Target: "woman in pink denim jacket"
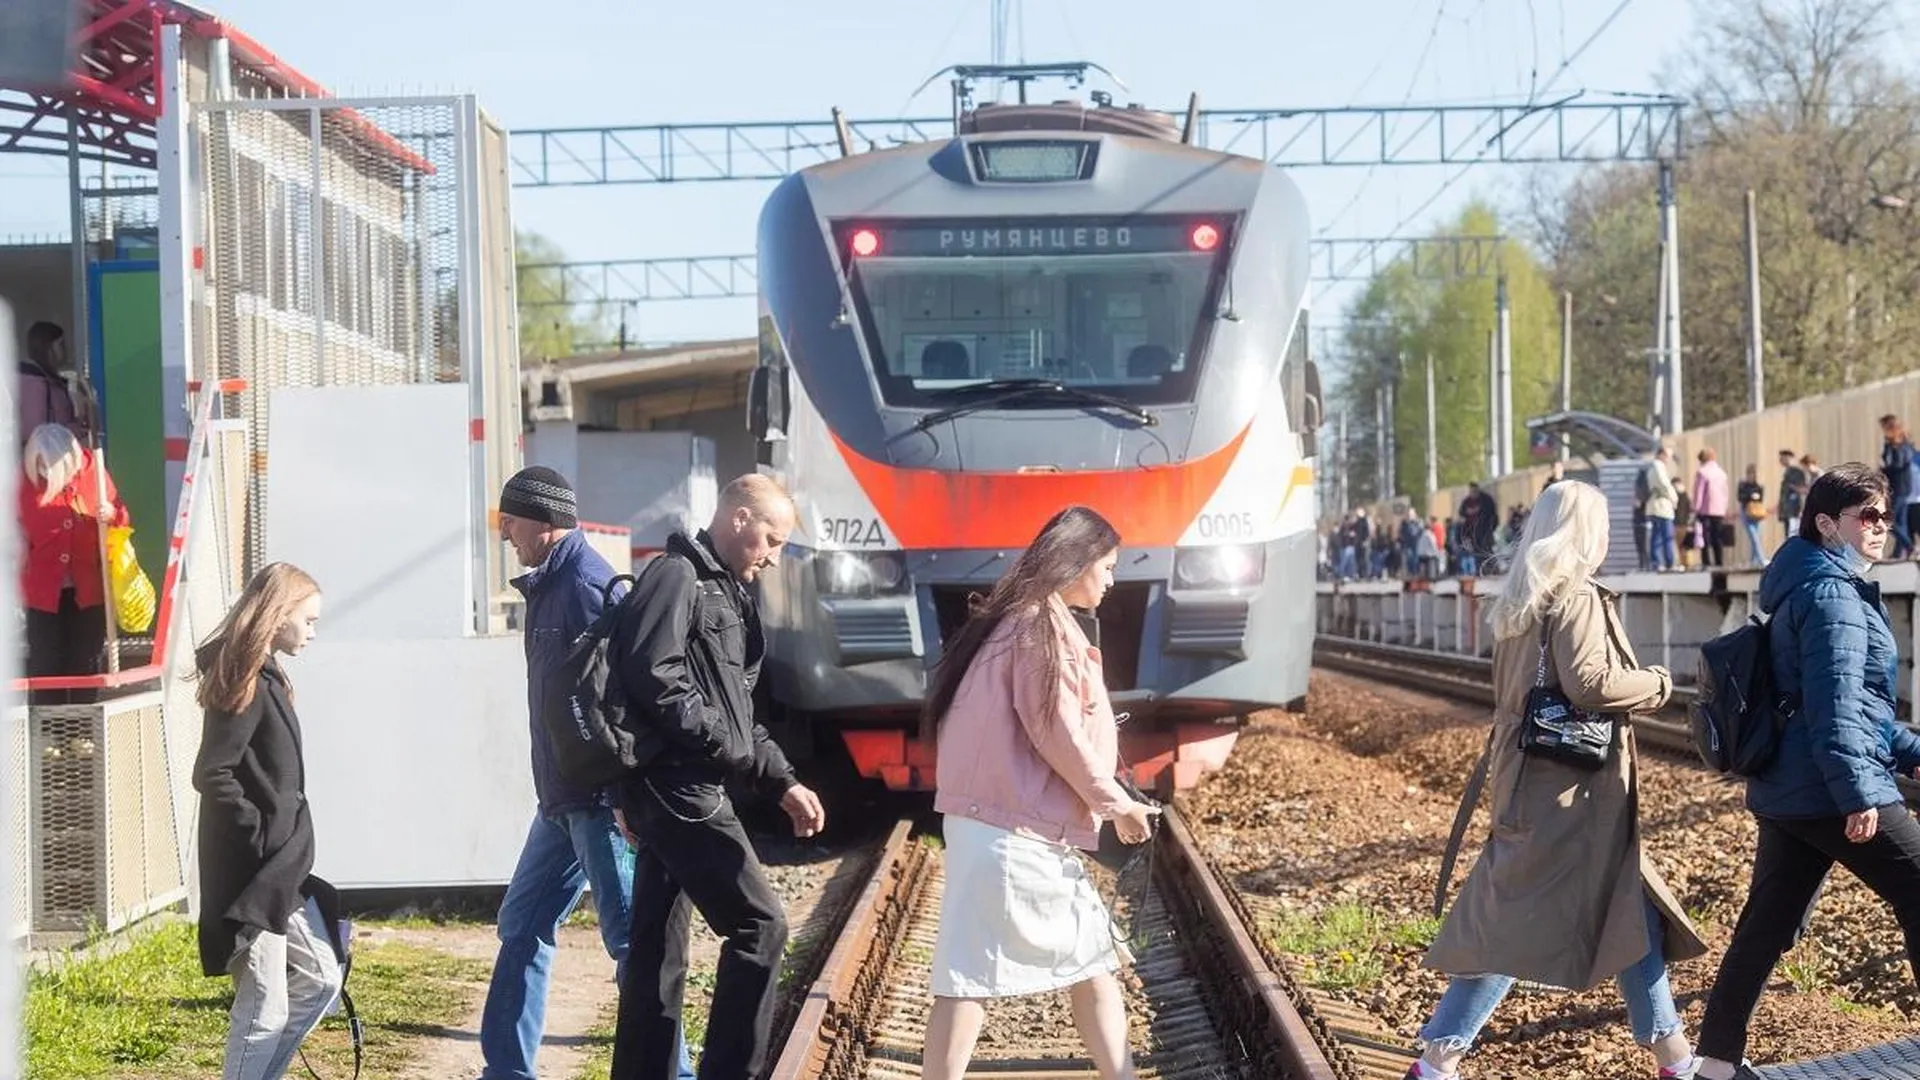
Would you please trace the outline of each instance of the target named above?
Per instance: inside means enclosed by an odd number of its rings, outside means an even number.
[[[1108,522],[1085,507],[1069,507],[1052,518],[949,644],[932,680],[923,722],[926,735],[937,734],[939,770],[935,809],[945,815],[945,887],[930,980],[934,1000],[923,1056],[925,1080],[960,1080],[985,1019],[985,1000],[1068,988],[1075,1022],[1103,1080],[1132,1080],[1123,997],[1114,973],[1126,959],[1114,940],[1107,911],[1075,849],[1095,849],[1101,820],[1112,820],[1122,841],[1136,844],[1148,838],[1151,807],[1134,801],[1118,782],[1117,724],[1105,690],[1100,654],[1081,631],[1071,609],[1094,609],[1110,587],[1121,538]]]

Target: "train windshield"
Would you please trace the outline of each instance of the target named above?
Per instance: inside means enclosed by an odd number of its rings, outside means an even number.
[[[982,225],[969,223],[843,229],[842,236],[852,269],[851,291],[885,399],[895,405],[945,404],[956,390],[993,380],[1042,379],[1143,405],[1191,401],[1224,263],[1226,224],[1194,221],[1125,224],[1055,221],[1045,224]]]

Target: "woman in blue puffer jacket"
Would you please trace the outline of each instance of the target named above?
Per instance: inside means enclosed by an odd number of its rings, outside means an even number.
[[[1761,582],[1760,604],[1769,613],[1772,668],[1778,688],[1798,705],[1783,729],[1778,755],[1765,771],[1748,782],[1747,806],[1759,821],[1759,838],[1750,891],[1708,1001],[1698,1045],[1703,1080],[1758,1078],[1743,1061],[1748,1025],[1768,977],[1794,939],[1826,875],[1837,861],[1890,903],[1905,934],[1910,965],[1920,953],[1920,826],[1906,809],[1895,776],[1920,772],[1920,737],[1895,721],[1898,651],[1879,587],[1863,574],[1885,552],[1890,524],[1887,480],[1878,467],[1849,462],[1819,476],[1807,494],[1798,534],[1779,550]]]

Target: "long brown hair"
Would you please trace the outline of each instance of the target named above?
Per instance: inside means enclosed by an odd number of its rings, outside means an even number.
[[[1068,507],[1051,518],[982,602],[976,597],[970,616],[946,647],[932,675],[921,719],[922,737],[933,738],[967,671],[982,646],[1008,615],[1038,607],[1044,620],[1049,618],[1047,605],[1051,597],[1084,575],[1097,561],[1120,546],[1120,534],[1107,520],[1091,509],[1078,505]],[[1057,633],[1041,633],[1039,645],[1045,652],[1044,668],[1050,681],[1058,678],[1062,662]]]
[[[268,663],[275,638],[301,604],[321,591],[316,581],[304,571],[288,562],[271,563],[258,571],[212,635],[196,649],[195,660],[200,683],[196,697],[202,708],[238,714],[252,703],[259,674]]]

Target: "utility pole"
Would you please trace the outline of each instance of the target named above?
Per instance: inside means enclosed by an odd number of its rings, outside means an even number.
[[[1685,426],[1683,360],[1684,351],[1681,330],[1680,256],[1677,217],[1676,180],[1671,160],[1662,160],[1659,167],[1659,192],[1664,256],[1663,263],[1664,319],[1666,358],[1663,430],[1667,434],[1682,431]]]
[[[1570,290],[1562,290],[1562,323],[1561,370],[1559,400],[1559,411],[1564,414],[1571,411],[1572,346],[1573,334],[1573,299]],[[1559,460],[1564,463],[1570,460],[1570,438],[1563,434],[1560,439]]]
[[[1498,369],[1495,332],[1491,330],[1487,334],[1488,407],[1489,411],[1486,444],[1486,472],[1488,480],[1500,476],[1497,445],[1499,424],[1498,413]]]
[[[1511,326],[1511,314],[1506,277],[1503,273],[1496,279],[1496,322],[1499,431],[1497,441],[1499,474],[1503,476],[1514,469],[1512,450],[1514,423],[1512,403]]]
[[[1747,316],[1748,320],[1747,366],[1750,411],[1757,412],[1765,409],[1762,317],[1757,231],[1756,195],[1752,188],[1745,191],[1745,231],[1748,293]]]
[[[1384,386],[1385,398],[1385,444],[1386,448],[1385,469],[1386,486],[1383,493],[1384,498],[1390,499],[1398,494],[1397,457],[1398,448],[1397,433],[1397,370],[1396,377],[1387,381]]]
[[[1338,415],[1337,424],[1337,439],[1339,466],[1337,476],[1339,513],[1344,517],[1350,506],[1350,460],[1348,442],[1348,430],[1347,413],[1344,408]]]
[[[1426,417],[1426,491],[1430,497],[1438,488],[1437,431],[1437,416],[1433,360],[1432,353],[1428,352],[1425,359]]]
[[[1666,242],[1663,238],[1659,245],[1659,262],[1656,291],[1656,340],[1652,349],[1647,352],[1648,388],[1648,426],[1656,436],[1663,436],[1671,430],[1666,426],[1666,377],[1669,345],[1667,313],[1669,294],[1666,282],[1668,253]]]
[[[1387,434],[1386,391],[1384,385],[1376,387],[1375,393],[1376,431],[1376,466],[1375,470],[1376,500],[1384,501],[1388,497],[1387,450]]]

